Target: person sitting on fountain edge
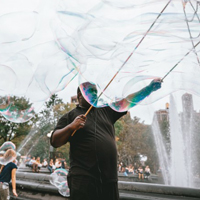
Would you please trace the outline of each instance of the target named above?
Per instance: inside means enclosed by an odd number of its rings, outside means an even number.
[[[118,112],[107,106],[99,108],[93,107],[87,116],[84,115],[91,105],[84,98],[79,87],[83,87],[89,98],[97,99],[97,90],[96,85],[86,82],[80,85],[77,90],[77,96],[79,105],[75,108],[61,117],[50,138],[51,145],[56,148],[70,142],[70,170],[67,178],[70,191],[70,200],[119,200],[117,168],[117,151],[115,141],[114,123],[128,112]],[[120,105],[127,108],[131,108],[137,104],[130,104],[129,100],[136,99],[140,101],[161,87],[161,79],[154,79],[148,86],[137,92],[132,94],[118,102],[113,103],[113,106],[120,108]],[[76,132],[72,137],[75,130]]]

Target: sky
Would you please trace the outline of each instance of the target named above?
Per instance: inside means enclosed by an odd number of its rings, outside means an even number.
[[[30,119],[34,112],[39,112],[45,102],[52,94],[57,93],[64,99],[70,102],[70,97],[76,94],[76,89],[79,84],[86,81],[94,82],[97,86],[99,92],[104,91],[100,101],[98,106],[126,96],[141,89],[149,84],[151,80],[157,77],[163,78],[167,75],[163,82],[162,87],[159,91],[153,93],[139,104],[130,110],[132,116],[137,116],[147,123],[151,123],[154,111],[165,108],[165,104],[169,101],[169,95],[173,93],[176,97],[178,110],[181,110],[181,95],[185,92],[194,93],[195,109],[199,110],[198,101],[200,94],[200,63],[199,58],[200,46],[198,46],[200,39],[200,11],[198,1],[194,0],[188,1],[184,5],[181,0],[105,0],[34,0],[0,0],[0,71],[1,75],[0,86],[0,96],[10,99],[14,96],[26,98],[31,102],[31,106],[21,110],[14,101],[4,105],[5,100],[0,102],[1,113],[5,118],[14,122],[24,122]],[[105,85],[115,76],[108,88],[104,92]]]

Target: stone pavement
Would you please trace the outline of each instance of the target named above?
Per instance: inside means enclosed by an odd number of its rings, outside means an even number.
[[[195,200],[200,199],[200,189],[175,187],[167,186],[161,184],[149,183],[145,183],[135,182],[131,179],[126,179],[129,177],[125,177],[125,181],[119,181],[120,200],[136,200],[134,199],[141,200]],[[49,180],[50,174],[47,169],[42,169],[41,173],[34,173],[29,169],[21,169],[17,171],[16,177],[17,179],[16,183],[17,185],[17,191],[20,196],[16,198],[11,195],[11,199],[22,200],[55,200],[53,199],[60,200],[68,200],[71,198],[66,198],[61,196],[58,191],[56,187],[50,184]],[[128,181],[128,180],[132,180],[133,181]]]
[[[135,191],[129,192],[121,190],[120,191],[120,200],[199,200],[199,198],[187,197],[182,196],[166,195],[150,193],[138,192]],[[16,198],[16,197],[11,196],[11,200],[70,200],[70,198],[66,198],[61,196],[62,195],[57,195],[50,193],[41,193],[27,190],[21,191],[18,190],[19,197]]]

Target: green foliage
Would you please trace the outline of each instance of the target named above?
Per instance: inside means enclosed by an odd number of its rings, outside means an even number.
[[[9,121],[6,119],[1,115],[0,116],[0,140],[4,142],[7,141],[11,141],[15,140],[18,144],[20,142],[17,140],[24,138],[29,132],[30,131],[35,119],[36,118],[34,118],[27,122],[23,123],[16,123]],[[22,97],[17,97],[15,96],[10,98],[11,105],[9,110],[12,112],[12,108],[13,109],[23,110],[29,108],[31,105],[28,100]]]
[[[42,136],[36,139],[35,144],[34,142],[31,148],[32,148],[32,149],[29,154],[30,154],[35,157],[38,158],[36,157],[40,157],[40,161],[42,162],[44,158],[48,159],[49,157],[49,142],[46,136],[44,135],[42,135]]]
[[[159,125],[161,133],[163,138],[163,142],[165,146],[168,156],[170,155],[171,147],[170,131],[170,126],[169,121],[165,118],[161,121],[159,121]]]
[[[74,107],[75,109],[75,104],[66,103],[68,104],[66,104],[63,103],[55,105],[53,109],[55,122],[57,123],[61,116],[62,116],[66,113],[73,109]]]
[[[37,124],[36,122],[37,129],[31,138],[32,138],[27,144],[25,149],[27,149],[26,153],[27,152],[33,156],[38,157],[42,159],[46,158],[49,159],[50,155],[50,142],[48,136],[47,138],[47,133],[53,131],[60,117],[70,110],[75,107],[75,104],[63,103],[62,99],[58,98],[57,94],[55,94],[50,97],[49,101],[46,102],[44,108],[38,115]],[[61,152],[66,160],[67,162],[69,159],[69,145],[64,146],[60,148],[54,149],[54,152]]]
[[[114,124],[115,130],[116,140],[117,144],[120,144],[120,141],[118,141],[120,134],[123,130],[123,125],[122,121],[118,120],[115,124],[115,126]]]
[[[140,123],[140,119],[136,117],[135,116],[132,120],[130,115],[128,112],[128,114],[119,120],[115,126],[115,131],[119,138],[117,142],[118,154],[118,158],[119,162],[123,162],[126,166],[127,165],[131,164],[137,167],[142,164],[141,163],[139,158],[141,154],[142,155],[147,156],[148,165],[150,165],[150,169],[151,168],[155,169],[158,164],[157,153],[155,147],[153,135],[150,126],[143,124],[145,123]]]
[[[50,108],[54,107],[55,105],[62,104],[63,103],[62,99],[58,98],[58,95],[57,94],[53,94],[50,98],[45,104],[47,109]]]
[[[61,152],[63,156],[63,157],[66,161],[68,166],[69,166],[69,151],[70,147],[69,143],[66,144],[56,149],[56,152]]]

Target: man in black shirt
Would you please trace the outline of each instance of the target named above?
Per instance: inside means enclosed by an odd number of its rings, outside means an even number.
[[[68,178],[68,183],[70,190],[70,200],[119,200],[119,195],[117,181],[117,151],[115,141],[114,123],[121,117],[127,113],[126,111],[122,112],[118,112],[110,108],[114,107],[118,109],[121,107],[128,109],[134,106],[134,103],[130,104],[130,100],[137,99],[139,102],[151,93],[161,87],[161,79],[155,79],[149,85],[138,92],[130,95],[126,98],[118,102],[113,103],[111,107],[107,106],[99,108],[93,107],[87,116],[84,115],[91,105],[86,101],[79,88],[78,87],[77,94],[79,104],[76,108],[62,116],[57,125],[51,137],[51,143],[55,148],[63,145],[68,142],[70,142],[70,168]],[[88,82],[81,84],[82,90],[93,103],[94,106],[97,99],[97,90],[95,85]],[[72,136],[71,136],[74,131],[77,132]]]

